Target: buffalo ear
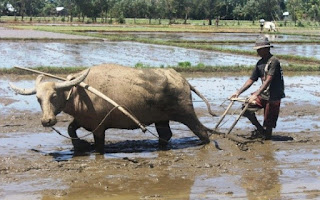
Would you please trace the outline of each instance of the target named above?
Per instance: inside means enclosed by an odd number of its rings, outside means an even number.
[[[70,88],[79,84],[86,78],[90,70],[91,69],[88,69],[86,70],[78,77],[74,79],[65,81],[63,82],[59,82],[55,83],[55,88],[57,89],[61,89]]]
[[[40,84],[44,77],[44,75],[39,75],[38,77],[37,75],[36,82],[36,89],[39,84]]]

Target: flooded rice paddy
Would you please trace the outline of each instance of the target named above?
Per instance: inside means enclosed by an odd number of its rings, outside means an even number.
[[[127,42],[93,41],[88,40],[88,42],[71,42],[67,43],[53,42],[44,42],[26,41],[22,42],[0,41],[0,68],[10,68],[16,65],[27,67],[42,66],[63,66],[67,67],[78,66],[90,66],[105,63],[113,63],[128,66],[135,66],[138,62],[146,65],[158,67],[163,66],[175,66],[180,62],[190,62],[193,66],[200,63],[211,66],[225,66],[254,65],[257,59],[255,56],[247,56],[211,51],[198,50],[175,47]],[[172,37],[169,35],[175,35],[177,39],[200,40],[244,40],[255,40],[259,34],[232,34],[228,33],[224,34],[185,33],[163,34],[164,37]],[[320,46],[316,44],[281,44],[276,46],[272,51],[275,55],[280,54],[284,55],[288,54],[309,57],[320,58]],[[305,36],[269,35],[271,41],[282,41],[303,40],[308,38]],[[253,51],[254,44],[240,44],[238,45],[215,45],[216,47]],[[152,38],[154,34],[150,33],[139,34],[135,33],[139,38],[144,36]],[[154,37],[160,37],[161,33],[157,33]]]
[[[128,66],[134,66],[138,63],[157,67],[170,65],[175,66],[180,62],[188,61],[193,65],[202,64],[216,66],[223,66],[252,65],[256,62],[256,57],[242,56],[225,53],[196,50],[173,47],[127,42],[106,42],[70,43],[62,43],[50,42],[46,43],[32,42],[0,42],[0,58],[2,61],[0,65],[1,68],[10,68],[16,65],[25,67],[44,66],[68,67],[77,66],[90,66],[105,63],[113,63]]]
[[[125,200],[130,199],[160,200],[211,199],[320,199],[320,152],[319,148],[320,138],[320,120],[318,108],[320,101],[320,74],[316,72],[312,75],[289,76],[285,73],[286,98],[282,100],[280,117],[272,141],[249,145],[247,151],[241,151],[234,142],[218,136],[212,135],[210,145],[201,146],[199,140],[185,126],[174,122],[170,123],[173,133],[173,137],[167,150],[159,150],[157,138],[150,134],[144,134],[139,130],[124,130],[112,129],[106,131],[106,154],[101,156],[90,152],[83,155],[75,155],[72,149],[71,141],[54,133],[51,129],[42,127],[40,123],[41,111],[35,96],[22,96],[14,94],[8,85],[10,81],[19,86],[30,88],[34,86],[34,79],[11,76],[0,76],[0,199],[42,199],[46,200],[67,199]],[[193,64],[203,63],[210,65],[254,65],[258,58],[172,47],[125,42],[90,42],[86,43],[30,42],[17,42],[1,41],[0,46],[1,68],[17,65],[28,67],[41,66],[89,66],[110,62],[129,66],[133,66],[139,62],[153,66],[175,65],[179,62],[189,61]],[[245,82],[249,75],[220,74],[184,74],[188,81],[198,89],[210,102],[214,111],[220,116],[229,103],[226,99]],[[254,40],[257,34],[213,34],[177,34],[171,37],[189,40],[196,39],[201,40],[223,38],[233,40],[237,38]],[[212,129],[220,118],[208,116],[204,103],[197,97],[193,95],[195,109],[200,121]],[[242,117],[231,134],[249,135],[253,127]],[[226,122],[218,129],[223,132],[228,129],[240,111],[241,103],[236,103],[231,113],[226,118]],[[64,114],[59,114],[57,128],[65,134],[71,118]],[[282,40],[308,39],[297,36],[278,37]],[[251,90],[242,95],[247,96],[258,87],[260,83],[256,83]],[[165,39],[171,39],[169,34],[160,34]],[[80,128],[79,135],[84,135],[88,132]],[[155,134],[156,129],[150,125],[149,130]],[[92,143],[92,135],[84,139]],[[139,37],[152,37],[142,33]],[[286,52],[292,54],[290,46]],[[260,112],[257,119],[262,120]]]

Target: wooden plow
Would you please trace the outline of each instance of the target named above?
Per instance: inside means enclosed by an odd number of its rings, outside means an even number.
[[[246,138],[235,135],[232,135],[230,134],[231,132],[248,108],[250,104],[247,98],[230,98],[232,99],[227,99],[231,101],[230,102],[228,106],[224,112],[221,116],[219,120],[214,129],[215,132],[237,143],[241,150],[247,150],[247,149],[246,145],[250,143],[261,142],[261,140],[253,139],[246,139]],[[244,103],[244,106],[234,122],[233,122],[231,126],[226,133],[224,133],[217,131],[220,125],[236,101]]]

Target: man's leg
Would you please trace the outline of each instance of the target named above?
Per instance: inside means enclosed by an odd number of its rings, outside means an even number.
[[[265,140],[271,140],[272,136],[272,132],[273,128],[271,127],[266,127],[265,130],[264,134],[265,136]]]
[[[281,101],[279,100],[275,101],[270,101],[266,103],[264,114],[264,121],[263,125],[265,128],[265,134],[266,140],[270,140],[272,137],[272,129],[276,127],[276,123],[279,115],[280,109],[280,105]]]
[[[263,108],[265,108],[264,107],[263,103],[259,97],[258,97],[255,104],[250,104],[248,108],[244,114],[242,115],[248,118],[251,123],[255,126],[260,134],[262,134],[266,131],[265,130],[261,124],[259,122],[256,117],[255,112]]]
[[[264,129],[262,125],[261,125],[257,119],[254,111],[246,111],[243,116],[247,117],[252,124],[256,127],[258,131],[262,134],[264,133]]]

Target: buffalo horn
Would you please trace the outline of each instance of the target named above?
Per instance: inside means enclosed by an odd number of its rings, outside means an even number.
[[[42,81],[43,77],[43,75],[39,75],[36,80],[36,86],[35,88],[27,89],[23,88],[19,88],[11,83],[9,83],[9,86],[17,93],[23,95],[32,95],[36,93],[36,89],[38,84]]]
[[[32,95],[36,93],[36,88],[29,89],[19,88],[14,85],[11,83],[9,83],[9,86],[17,93],[23,95]]]
[[[87,70],[83,72],[80,76],[74,79],[69,81],[59,82],[55,84],[56,89],[59,89],[70,88],[81,83],[86,77],[88,74],[90,70],[91,69],[87,69]]]

